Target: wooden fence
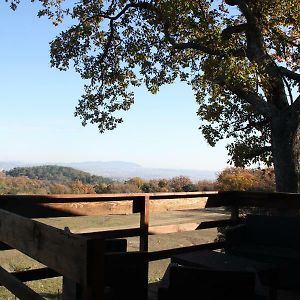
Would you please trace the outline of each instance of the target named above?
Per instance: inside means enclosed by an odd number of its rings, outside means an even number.
[[[213,228],[233,225],[240,221],[240,209],[252,207],[259,208],[276,209],[280,211],[298,211],[300,207],[300,195],[284,193],[224,192],[211,192],[205,193],[194,192],[190,193],[123,194],[79,195],[0,195],[0,250],[16,249],[41,263],[47,267],[37,269],[11,273],[0,267],[0,283],[20,299],[44,299],[22,282],[54,277],[63,276],[63,300],[104,299],[106,277],[111,267],[125,266],[140,262],[141,279],[140,283],[141,287],[139,296],[135,299],[147,299],[148,272],[148,262],[168,258],[176,254],[202,249],[219,249],[223,247],[223,242],[215,242],[171,249],[148,252],[148,233],[157,234]],[[139,227],[132,228],[77,234],[64,230],[55,228],[33,219],[40,218],[75,216],[104,215],[119,213],[123,203],[127,203],[122,208],[130,209],[131,213],[139,213],[140,217]],[[225,207],[231,211],[230,217],[222,220],[183,224],[172,226],[156,226],[154,230],[149,227],[149,214],[158,201],[169,201],[169,208],[172,208],[172,201],[182,202],[193,199],[197,200],[197,207],[203,209]],[[123,252],[109,253],[105,251],[105,239],[139,236],[140,245],[138,252]]]

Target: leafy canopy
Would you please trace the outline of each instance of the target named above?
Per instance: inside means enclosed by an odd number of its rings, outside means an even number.
[[[190,85],[194,92],[199,107],[198,114],[202,121],[200,129],[211,146],[221,139],[229,137],[228,151],[236,165],[242,166],[254,162],[263,161],[270,164],[270,116],[274,108],[279,109],[298,104],[299,98],[295,99],[300,80],[299,70],[300,20],[300,4],[298,0],[228,0],[220,1],[198,0],[109,0],[78,1],[73,6],[63,9],[59,0],[42,0],[44,8],[39,15],[47,15],[55,22],[60,22],[63,15],[70,15],[75,24],[60,34],[51,44],[52,66],[66,71],[72,62],[76,70],[86,82],[85,91],[76,108],[75,115],[81,118],[83,126],[89,122],[97,124],[100,132],[113,129],[122,122],[121,113],[130,109],[134,101],[134,88],[144,83],[151,93],[157,93],[162,85],[172,83],[178,78]]]

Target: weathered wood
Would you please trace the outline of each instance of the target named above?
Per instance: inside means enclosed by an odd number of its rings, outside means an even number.
[[[227,206],[250,207],[274,208],[285,209],[293,209],[300,210],[300,194],[294,193],[280,193],[276,192],[272,193],[258,192],[241,192],[229,191],[227,192],[219,192],[218,195]]]
[[[143,200],[143,205],[140,214],[140,231],[141,229],[140,236],[140,251],[148,252],[148,238],[149,218],[149,196],[146,195]]]
[[[202,250],[213,250],[220,249],[224,248],[225,244],[224,242],[211,242],[213,243],[208,243],[204,244],[189,246],[185,247],[162,250],[150,252],[148,252],[148,260],[151,261],[159,260],[169,258],[174,255],[195,251]]]
[[[186,223],[176,224],[165,225],[155,226],[150,226],[149,229],[149,234],[152,235],[166,234],[180,232],[190,231],[197,230],[227,226],[235,225],[237,223],[230,219],[229,219],[224,220],[211,221],[199,222]]]
[[[125,213],[140,212],[142,208],[142,202],[146,194],[152,202],[152,206],[154,209],[156,200],[170,200],[203,198],[203,201],[199,204],[199,208],[202,208],[206,206],[207,197],[213,196],[216,192],[206,193],[193,192],[191,193],[162,193],[144,194],[140,193],[136,194],[109,194],[75,195],[0,195],[0,208],[24,216],[32,218],[55,217],[61,217],[85,215],[104,215]],[[220,202],[213,200],[215,204],[214,205],[221,206]],[[172,206],[171,202],[168,209]]]
[[[113,293],[114,299],[147,300],[148,292],[148,261],[147,252],[125,252],[121,253],[107,253],[105,256],[105,281],[107,286],[111,288]]]
[[[44,279],[57,277],[61,276],[59,273],[47,267],[43,267],[43,268],[29,270],[23,271],[9,273],[19,280],[23,282],[26,282],[31,281]],[[0,283],[0,287],[2,285],[1,281]]]
[[[0,251],[4,250],[8,250],[13,249],[13,248],[6,244],[2,242],[0,242]]]
[[[63,277],[63,293],[62,300],[104,300],[104,295],[105,281],[104,274],[105,270],[104,263],[105,241],[102,239],[87,239],[87,251],[86,255],[87,259],[86,264],[87,269],[86,274],[86,280],[85,284],[79,284],[66,276]]]
[[[0,209],[0,240],[38,261],[62,274],[67,276],[77,282],[85,284],[86,272],[85,266],[86,264],[86,239],[68,233],[62,230],[23,217]]]
[[[101,239],[88,239],[87,250],[87,282],[86,287],[84,287],[83,297],[82,300],[104,300],[105,276],[104,278],[105,266],[104,262],[105,244],[105,240]]]
[[[231,215],[231,220],[233,221],[237,221],[239,218],[239,207],[235,205],[235,206],[230,207]]]
[[[42,297],[19,280],[10,273],[1,267],[0,268],[0,281],[3,286],[4,286],[16,296],[21,299],[32,300],[38,300],[45,299]]]
[[[115,238],[130,237],[139,236],[141,232],[140,228],[134,227],[136,228],[121,229],[111,230],[92,232],[77,232],[73,233],[76,234],[89,238],[104,238],[102,239],[111,238]]]

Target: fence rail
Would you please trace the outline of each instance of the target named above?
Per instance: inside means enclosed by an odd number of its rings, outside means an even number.
[[[202,249],[220,249],[225,245],[221,242],[217,242],[157,251],[148,252],[148,236],[152,235],[230,226],[236,224],[240,221],[240,209],[252,207],[282,210],[300,210],[300,195],[287,193],[229,192],[194,192],[190,193],[160,193],[138,194],[65,195],[0,195],[0,250],[4,250],[14,248],[47,266],[41,269],[10,273],[0,268],[0,283],[21,299],[43,299],[21,282],[58,276],[64,276],[63,299],[104,299],[104,286],[106,269],[112,267],[107,263],[118,265],[120,261],[130,262],[134,259],[141,261],[141,269],[146,275],[143,279],[144,288],[142,298],[139,294],[139,299],[147,299],[147,287],[148,263],[152,261],[167,258],[180,253]],[[139,227],[75,234],[42,223],[31,218],[41,218],[75,216],[104,215],[118,214],[124,210],[128,213],[139,213],[140,217]],[[149,226],[150,212],[156,209],[158,203],[163,201],[168,209],[172,209],[172,204],[182,209],[182,203],[193,200],[193,208],[203,209],[225,207],[231,210],[231,215],[221,220],[156,226]],[[139,236],[140,245],[138,252],[106,253],[105,248],[105,239],[131,237]]]

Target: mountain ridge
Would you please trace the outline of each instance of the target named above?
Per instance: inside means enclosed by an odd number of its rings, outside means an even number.
[[[147,180],[152,179],[164,178],[169,179],[178,176],[186,176],[195,181],[198,180],[215,180],[217,175],[217,171],[203,170],[183,169],[161,168],[147,168],[133,162],[119,161],[90,161],[66,163],[61,162],[53,163],[26,163],[18,161],[0,161],[0,170],[8,170],[17,167],[44,166],[42,165],[53,165],[70,167],[99,176],[108,177],[119,180],[125,180],[132,177],[140,177]]]

